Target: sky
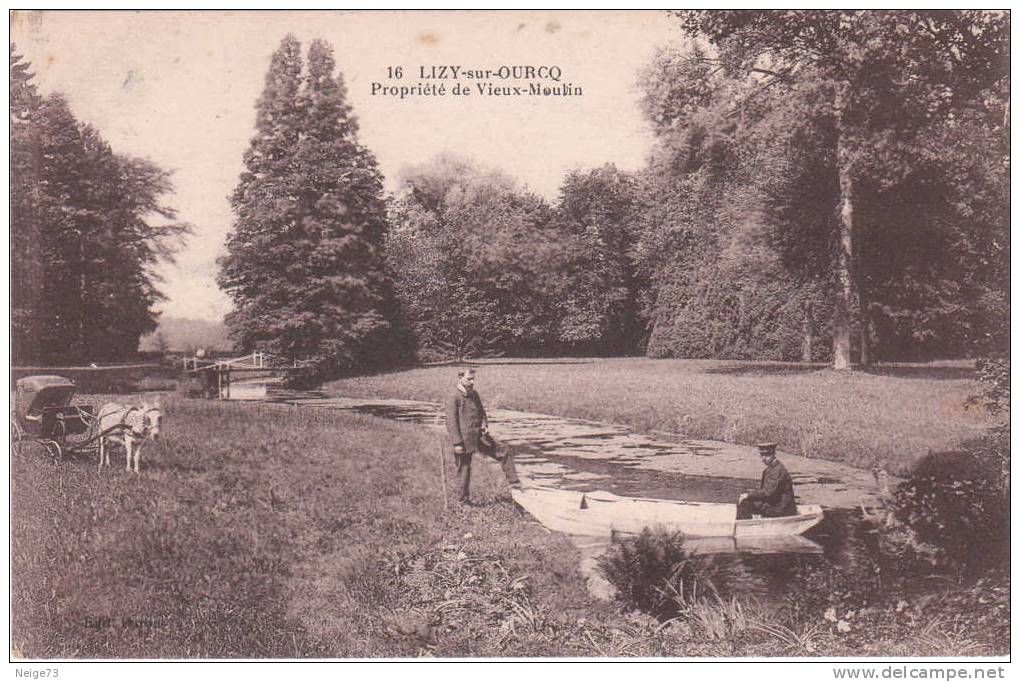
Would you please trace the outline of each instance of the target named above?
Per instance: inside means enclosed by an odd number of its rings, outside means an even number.
[[[652,133],[639,108],[638,72],[649,63],[657,46],[681,42],[676,22],[658,11],[431,11],[292,12],[288,11],[146,11],[15,11],[10,21],[11,39],[31,66],[41,93],[63,92],[77,118],[96,127],[117,152],[147,158],[173,173],[175,191],[168,201],[195,230],[177,254],[175,264],[161,264],[164,315],[219,320],[232,306],[215,284],[217,256],[222,255],[233,218],[228,200],[242,168],[242,156],[254,133],[255,108],[272,52],[289,32],[306,47],[316,38],[330,42],[360,128],[359,141],[375,154],[390,191],[397,191],[401,169],[449,152],[504,171],[552,201],[566,173],[611,162],[624,170],[640,169],[652,145]],[[499,96],[479,94],[478,85],[529,87],[529,80],[499,79],[501,67],[558,67],[560,81],[534,79],[541,86],[569,85],[572,96]],[[381,91],[382,86],[412,87],[419,84],[447,85],[446,95],[397,97]],[[457,79],[423,79],[421,73],[443,75],[443,66],[460,66]],[[463,70],[496,72],[494,77],[465,78]],[[452,95],[455,83],[471,89],[472,96]],[[404,77],[387,79],[390,69],[400,66]]]

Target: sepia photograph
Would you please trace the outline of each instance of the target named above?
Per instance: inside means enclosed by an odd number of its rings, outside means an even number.
[[[328,663],[456,663],[691,662],[689,677],[783,669],[784,679],[1005,679],[1010,659],[1010,10],[697,10],[9,10],[9,661],[12,677],[62,677],[56,664],[148,662]]]

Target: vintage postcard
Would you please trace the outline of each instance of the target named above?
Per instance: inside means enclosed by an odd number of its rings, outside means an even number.
[[[725,663],[753,663],[756,675],[860,677],[1001,679],[1009,664],[1010,12],[914,10],[10,11],[10,663],[16,678],[127,674],[119,661],[145,661],[159,675],[172,662],[495,662],[686,661],[698,677]]]

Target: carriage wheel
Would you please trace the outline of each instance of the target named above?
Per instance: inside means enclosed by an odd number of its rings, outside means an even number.
[[[26,438],[26,432],[18,422],[14,419],[11,420],[11,448],[12,454],[20,455],[22,450],[23,443]]]
[[[55,464],[63,458],[62,450],[60,445],[57,441],[51,440],[41,440],[40,442],[52,459],[54,464]]]

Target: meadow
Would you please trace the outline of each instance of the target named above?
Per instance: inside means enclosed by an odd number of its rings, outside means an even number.
[[[476,507],[445,503],[436,437],[417,427],[337,411],[280,405],[213,402],[165,396],[164,440],[147,446],[140,475],[128,474],[115,453],[112,469],[97,473],[94,459],[72,458],[54,463],[31,443],[11,454],[11,585],[12,641],[15,653],[30,658],[195,658],[504,657],[964,655],[1002,653],[1008,641],[1008,610],[1003,634],[990,639],[988,626],[959,617],[989,595],[960,589],[929,601],[925,612],[897,609],[893,594],[856,619],[853,631],[841,630],[816,606],[789,613],[749,601],[711,600],[687,605],[688,617],[661,622],[618,601],[598,601],[587,593],[577,550],[564,536],[544,530],[515,508],[496,465],[479,467],[473,485]],[[940,616],[938,604],[965,603]]]
[[[906,474],[914,463],[929,451],[951,450],[981,433],[990,421],[979,407],[966,407],[967,399],[980,391],[966,362],[935,365],[881,365],[863,372],[839,373],[816,364],[632,358],[547,360],[499,360],[472,362],[479,370],[476,385],[487,406],[535,412],[628,425],[642,432],[656,431],[741,444],[775,441],[781,451],[869,468],[884,461],[892,474]],[[456,382],[456,367],[437,366],[340,380],[323,387],[327,393],[355,397],[389,397],[433,401],[444,401]]]
[[[15,649],[27,658],[245,658],[590,655],[591,645],[570,630],[574,620],[611,609],[589,601],[570,543],[523,519],[511,504],[498,472],[479,471],[473,486],[477,507],[445,506],[435,438],[420,429],[332,411],[259,404],[236,404],[165,398],[164,439],[143,454],[141,475],[126,474],[114,455],[114,469],[97,472],[95,462],[76,458],[54,464],[35,445],[25,444],[12,455],[12,636]]]

